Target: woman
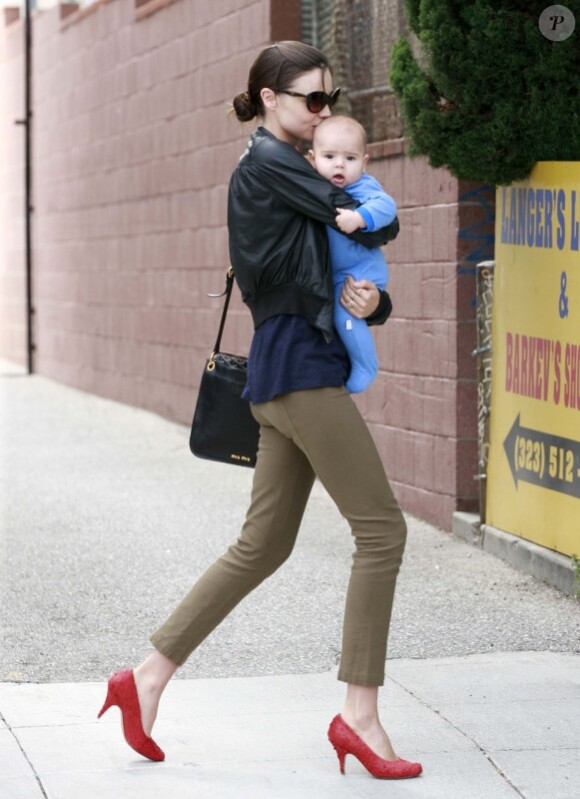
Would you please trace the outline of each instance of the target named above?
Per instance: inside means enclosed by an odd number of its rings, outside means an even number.
[[[404,549],[407,528],[366,425],[344,386],[348,373],[348,360],[342,343],[333,334],[333,290],[325,225],[336,227],[336,208],[356,208],[356,200],[317,174],[297,150],[302,141],[311,140],[314,128],[329,115],[337,97],[327,59],[319,50],[298,42],[282,42],[262,50],[250,71],[247,91],[234,98],[234,113],[244,122],[259,116],[261,122],[231,178],[228,213],[231,259],[244,301],[250,307],[256,329],[250,352],[247,396],[261,428],[251,503],[240,537],[205,573],[152,639],[155,651],[135,669],[113,674],[102,713],[113,703],[121,708],[126,740],[138,753],[157,761],[165,755],[150,737],[161,694],[177,669],[244,596],[277,569],[291,553],[314,478],[318,476],[350,524],[356,545],[346,602],[341,663],[337,677],[348,684],[343,711],[333,719],[328,732],[344,774],[344,755],[353,753],[374,776],[384,778],[414,777],[421,773],[421,765],[398,759],[378,718],[378,687],[383,684],[386,645],[396,579]],[[369,282],[348,280],[340,301],[356,317],[379,323],[389,315],[388,297]],[[370,248],[396,235],[396,224],[377,232],[352,235]]]

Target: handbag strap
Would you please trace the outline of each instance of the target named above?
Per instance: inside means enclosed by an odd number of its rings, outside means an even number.
[[[217,294],[208,294],[209,297],[220,297],[225,296],[225,300],[217,337],[214,347],[209,359],[208,368],[214,368],[213,357],[220,352],[221,341],[225,325],[225,323],[231,297],[234,279],[234,272],[233,267],[230,266],[226,274],[226,287],[223,293]]]

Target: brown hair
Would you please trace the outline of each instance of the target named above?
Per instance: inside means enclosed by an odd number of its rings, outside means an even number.
[[[277,91],[289,89],[298,76],[317,68],[332,71],[327,58],[320,50],[301,42],[293,41],[282,41],[269,46],[260,52],[250,69],[247,91],[239,94],[233,99],[233,109],[237,118],[243,122],[252,120],[255,116],[263,116],[264,109],[260,93],[265,87]]]

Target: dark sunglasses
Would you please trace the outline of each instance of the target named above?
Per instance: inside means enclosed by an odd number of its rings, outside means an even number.
[[[301,97],[306,99],[306,106],[311,113],[320,113],[327,105],[331,110],[339,98],[341,89],[337,88],[330,94],[323,91],[314,91],[306,94],[285,90],[279,90],[276,92],[295,97]]]

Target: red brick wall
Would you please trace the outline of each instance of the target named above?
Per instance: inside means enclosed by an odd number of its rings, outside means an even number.
[[[277,0],[225,0],[213,3],[184,0],[140,4],[137,18],[134,0],[111,0],[61,21],[58,10],[36,14],[34,25],[34,253],[37,371],[64,383],[190,423],[202,367],[215,336],[222,302],[207,299],[206,293],[220,291],[228,261],[226,222],[227,182],[250,132],[226,114],[227,104],[243,87],[250,63],[272,34],[296,36],[298,5]],[[399,202],[402,233],[387,249],[395,311],[387,326],[375,331],[382,373],[360,404],[370,424],[403,507],[449,529],[453,510],[473,506],[477,495],[475,367],[469,353],[474,348],[473,276],[461,272],[474,247],[457,234],[481,212],[477,204],[461,198],[467,190],[443,170],[431,170],[423,159],[412,160],[402,153],[387,158],[376,144],[371,169]],[[24,337],[22,306],[22,263],[20,153],[23,132],[11,130],[8,154],[5,146],[0,167],[10,178],[2,202],[10,207],[8,230],[0,247],[3,292],[0,353],[22,361]],[[236,296],[224,338],[224,350],[247,351],[252,333],[251,317]],[[3,32],[2,74],[11,78],[21,67],[19,22]],[[2,125],[17,103],[18,90],[2,107]]]
[[[64,29],[56,11],[38,15],[35,24],[35,133],[36,237],[37,371],[77,387],[186,421],[192,415],[193,391],[216,329],[219,302],[207,300],[205,293],[221,289],[221,271],[227,269],[226,204],[227,181],[248,137],[227,113],[227,104],[243,86],[243,79],[258,48],[269,40],[269,2],[246,0],[213,3],[178,0],[136,21],[134,0],[111,0],[80,19],[68,15]],[[234,340],[250,337],[248,314],[234,313],[229,331]]]
[[[369,422],[399,500],[405,508],[448,529],[454,510],[477,510],[477,426],[476,419],[477,397],[476,365],[471,353],[476,345],[474,310],[475,296],[474,264],[486,257],[483,253],[493,233],[493,220],[490,214],[491,188],[480,197],[475,186],[463,184],[443,169],[432,170],[424,159],[411,159],[404,154],[402,143],[394,142],[394,153],[385,157],[380,146],[371,146],[370,171],[397,200],[402,232],[385,250],[391,273],[389,288],[395,309],[386,327],[374,329],[380,366],[379,378],[357,402]]]

